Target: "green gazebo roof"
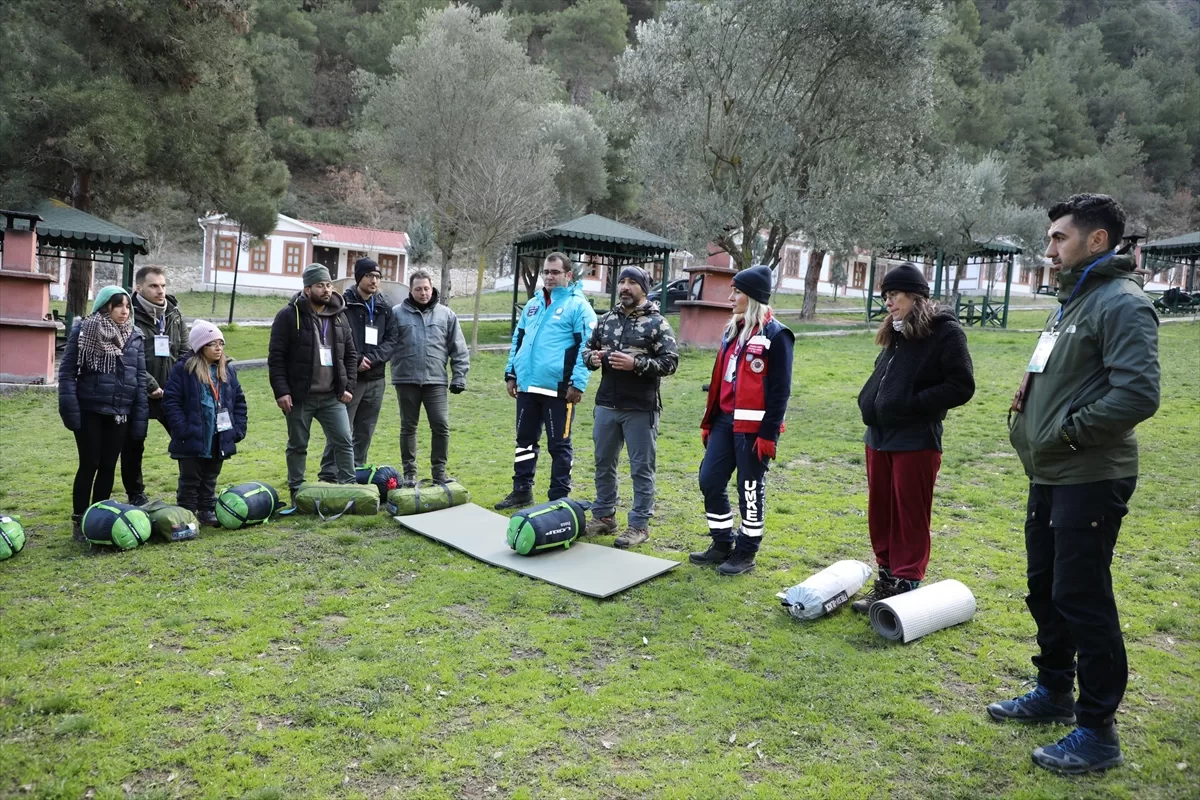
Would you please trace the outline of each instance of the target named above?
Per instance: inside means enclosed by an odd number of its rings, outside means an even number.
[[[569,238],[599,241],[657,250],[674,250],[677,244],[664,238],[597,214],[588,214],[543,230],[530,233],[518,238],[517,242],[526,243],[544,239]]]
[[[58,200],[43,200],[27,211],[41,217],[41,221],[37,222],[37,233],[40,245],[68,249],[79,249],[109,253],[122,253],[129,249],[132,253],[148,255],[147,243],[144,237],[105,220],[74,208]]]
[[[1169,238],[1146,243],[1142,245],[1142,253],[1157,255],[1163,254],[1178,255],[1195,255],[1200,254],[1200,231],[1196,231]]]

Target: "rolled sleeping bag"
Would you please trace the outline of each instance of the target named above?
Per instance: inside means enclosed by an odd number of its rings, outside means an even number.
[[[26,541],[26,536],[19,517],[0,515],[0,560],[5,560],[12,557],[24,548]]]
[[[958,580],[945,580],[915,589],[872,604],[869,613],[872,626],[882,637],[907,643],[935,631],[968,621],[972,618],[976,610],[976,601],[970,590]]]
[[[507,542],[511,549],[522,555],[533,555],[553,549],[568,549],[581,533],[586,523],[586,512],[589,505],[565,498],[561,498],[518,511],[511,517],[506,534]]]
[[[176,542],[198,538],[199,525],[197,519],[192,511],[176,505],[170,505],[160,500],[155,500],[141,507],[146,513],[150,520],[152,533],[159,536],[167,542]]]
[[[789,614],[798,620],[812,620],[832,612],[849,601],[862,587],[872,572],[871,567],[858,560],[841,560],[822,570],[799,584],[777,594]]]
[[[104,500],[94,504],[86,510],[81,521],[81,527],[86,539],[90,544],[110,546],[115,546],[123,550],[133,549],[146,542],[151,534],[151,525],[148,515],[140,507],[111,500]]]
[[[271,485],[260,482],[248,482],[233,486],[225,490],[218,498],[215,511],[218,520],[224,529],[234,530],[264,523],[282,506],[278,493]]]
[[[395,488],[387,493],[388,512],[396,516],[418,514],[452,507],[470,502],[470,493],[460,482],[453,480],[442,483],[426,480],[415,486]]]
[[[399,472],[393,467],[384,465],[383,466],[365,465],[356,467],[355,479],[358,484],[373,485],[378,488],[380,496],[380,503],[387,502],[389,492],[400,487],[402,478]]]
[[[335,520],[346,514],[357,515],[373,515],[378,513],[380,501],[378,489],[373,485],[347,484],[336,484],[314,482],[301,484],[295,494],[295,513],[306,514],[314,514],[327,521]]]

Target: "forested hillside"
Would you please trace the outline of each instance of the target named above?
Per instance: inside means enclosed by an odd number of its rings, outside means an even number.
[[[52,194],[104,213],[160,223],[182,237],[193,236],[196,211],[221,207],[249,220],[269,220],[274,211],[333,222],[406,227],[426,213],[407,188],[369,164],[358,131],[369,127],[366,88],[394,74],[393,48],[416,33],[423,14],[448,5],[440,0],[132,0],[118,5],[92,0],[9,0],[0,37],[0,205]],[[1155,238],[1199,227],[1196,196],[1200,191],[1200,0],[947,0],[937,47],[936,130],[913,131],[936,159],[953,155],[973,164],[992,154],[1004,170],[1006,199],[1020,206],[1040,206],[1083,187],[1116,194]],[[640,179],[627,152],[640,121],[614,112],[618,55],[637,40],[639,23],[662,14],[668,4],[652,0],[478,0],[480,11],[509,14],[508,36],[521,44],[532,62],[553,70],[562,102],[589,111],[609,141],[598,149],[603,167],[589,179],[605,182],[574,203],[656,229],[655,211],[640,203]]]

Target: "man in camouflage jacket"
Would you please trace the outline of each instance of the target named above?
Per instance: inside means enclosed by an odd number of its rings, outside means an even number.
[[[593,429],[596,496],[586,533],[594,535],[616,531],[615,509],[618,497],[617,465],[622,445],[627,449],[634,488],[634,506],[628,515],[628,528],[615,540],[616,547],[627,548],[648,540],[648,526],[654,510],[657,426],[661,404],[659,396],[660,378],[673,374],[678,366],[676,340],[671,328],[654,303],[646,300],[650,277],[639,267],[626,267],[620,274],[618,284],[619,305],[602,317],[593,331],[585,352],[585,363],[591,370],[602,369],[602,379],[596,398]]]

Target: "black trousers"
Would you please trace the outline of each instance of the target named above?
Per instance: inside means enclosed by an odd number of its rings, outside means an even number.
[[[114,481],[116,465],[127,439],[128,423],[116,424],[116,417],[86,412],[81,412],[81,428],[74,433],[78,454],[79,464],[74,481],[72,494],[73,514],[80,515],[86,511],[90,504],[111,498]]]
[[[222,458],[182,458],[178,460],[179,470],[179,478],[177,486],[177,505],[192,511],[213,511],[216,503],[216,488],[223,463]]]
[[[543,425],[546,430],[547,444],[551,458],[551,472],[548,499],[553,500],[569,496],[572,487],[571,476],[573,460],[571,433],[574,410],[574,405],[561,398],[529,392],[518,392],[517,397],[516,445],[514,459],[513,487],[515,491],[531,491],[533,487]]]
[[[127,439],[121,453],[120,463],[123,488],[130,497],[144,493],[145,487],[142,464],[145,450],[145,439]],[[149,419],[157,419],[166,430],[166,423],[161,414],[161,400],[149,400]]]
[[[1073,691],[1078,658],[1079,694],[1075,709],[1079,726],[1100,727],[1111,722],[1125,690],[1128,672],[1126,654],[1111,579],[1111,561],[1122,520],[1128,511],[1127,504],[1136,486],[1136,477],[1082,484],[1057,486],[1030,484],[1025,526],[1028,590],[1027,604],[1036,623],[1039,652],[1032,660],[1038,671],[1038,682],[1053,691]]]

